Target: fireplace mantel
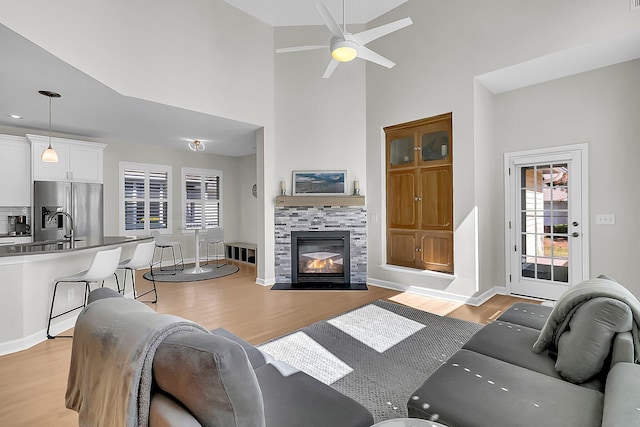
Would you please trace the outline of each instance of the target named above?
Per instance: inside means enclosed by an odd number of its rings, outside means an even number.
[[[276,196],[276,207],[295,207],[299,206],[303,207],[312,206],[365,206],[365,197],[357,195],[339,195],[335,196]]]

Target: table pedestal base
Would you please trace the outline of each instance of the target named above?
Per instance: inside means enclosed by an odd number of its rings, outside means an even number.
[[[207,268],[199,266],[195,266],[197,267],[190,268],[186,268],[184,271],[185,274],[198,274],[210,272],[212,271],[212,268]]]

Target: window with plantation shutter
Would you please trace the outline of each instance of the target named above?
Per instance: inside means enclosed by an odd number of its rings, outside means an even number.
[[[222,202],[221,189],[222,171],[213,170],[182,168],[183,184],[183,219],[185,228],[209,228],[222,226],[221,212]]]
[[[149,234],[152,229],[170,230],[170,183],[171,167],[169,166],[120,162],[120,233],[127,235],[134,235]]]

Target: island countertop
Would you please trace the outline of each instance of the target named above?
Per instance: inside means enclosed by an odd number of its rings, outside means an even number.
[[[72,246],[69,240],[55,240],[0,246],[0,257],[36,254],[51,254],[63,252],[68,252],[114,245],[118,245],[138,241],[152,240],[152,236],[102,236],[101,238],[89,240],[81,238],[74,241]]]

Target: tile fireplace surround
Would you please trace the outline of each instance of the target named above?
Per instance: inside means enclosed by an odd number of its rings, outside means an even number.
[[[350,283],[366,283],[367,271],[366,210],[365,206],[289,206],[275,208],[275,269],[276,283],[291,283],[291,231],[350,231]]]

